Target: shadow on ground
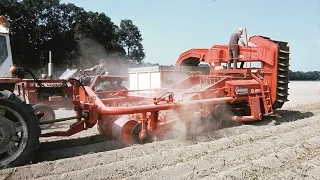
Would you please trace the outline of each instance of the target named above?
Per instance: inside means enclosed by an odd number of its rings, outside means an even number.
[[[257,121],[245,123],[243,124],[256,125],[267,125],[271,124],[278,125],[283,124],[281,123],[291,122],[314,116],[315,115],[311,112],[303,112],[292,110],[275,110],[273,115],[262,117],[264,118],[260,121]]]
[[[258,126],[279,125],[283,123],[293,122],[295,121],[314,116],[315,115],[311,112],[303,112],[291,110],[276,110],[273,115],[263,117],[263,120],[259,121],[247,122],[242,122],[244,123],[238,122],[228,121],[224,120],[224,123],[223,123],[219,126],[218,127],[213,124],[205,124],[202,129],[202,131],[196,134],[191,134],[185,138],[190,142],[195,143],[206,141],[211,141],[219,139],[227,136],[231,136],[238,133],[236,132],[238,131],[242,132],[241,126],[244,125]],[[240,127],[239,130],[235,130],[238,128],[236,127]],[[231,128],[233,127],[237,128],[235,129]],[[221,132],[219,131],[222,130]]]
[[[86,154],[95,153],[114,150],[121,149],[127,146],[118,140],[110,139],[102,135],[94,135],[92,136],[84,137],[76,139],[66,139],[54,141],[46,142],[42,142],[37,152],[38,155],[34,163],[37,163],[45,161],[50,161],[67,158],[70,158]]]

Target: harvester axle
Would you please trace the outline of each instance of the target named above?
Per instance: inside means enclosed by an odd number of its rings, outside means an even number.
[[[79,118],[83,118],[83,116],[78,117],[80,116],[73,116],[71,117],[61,118],[52,120],[44,121],[45,122],[40,122],[40,125],[46,124],[50,124],[53,123],[66,121],[75,119]]]

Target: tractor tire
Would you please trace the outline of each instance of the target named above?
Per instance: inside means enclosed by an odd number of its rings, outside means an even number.
[[[50,120],[54,120],[56,118],[55,113],[51,107],[45,104],[40,103],[38,104],[33,105],[33,107],[35,114],[42,113],[44,113],[44,116],[40,119],[39,120],[40,122],[44,122]],[[51,124],[46,124],[40,125],[40,127],[42,130],[51,128],[54,124],[55,123],[49,123]]]
[[[39,147],[39,138],[41,134],[41,130],[39,126],[39,119],[35,115],[32,106],[28,104],[13,93],[7,90],[3,90],[5,91],[0,91],[0,145],[1,143],[0,152],[0,168],[6,168],[24,165],[28,163],[33,160],[33,156],[35,152]]]

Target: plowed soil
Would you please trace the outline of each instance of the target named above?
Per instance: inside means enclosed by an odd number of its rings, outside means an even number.
[[[275,111],[273,115],[261,121],[248,124],[244,124],[205,132],[197,136],[186,138],[182,136],[175,138],[143,145],[125,146],[120,142],[100,136],[95,127],[89,130],[67,138],[58,137],[41,139],[42,143],[38,154],[37,161],[25,166],[0,170],[0,179],[73,179],[77,180],[82,179],[269,179],[320,179],[320,105],[316,91],[318,82],[290,82],[289,87],[289,100],[282,109]],[[57,129],[62,129],[66,127],[67,123],[59,123]]]

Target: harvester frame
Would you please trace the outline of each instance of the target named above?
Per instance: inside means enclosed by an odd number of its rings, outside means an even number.
[[[13,94],[6,91],[2,92],[6,99],[0,99],[0,108],[19,113],[14,117],[5,117],[6,111],[0,115],[5,120],[0,122],[11,131],[1,130],[2,136],[0,141],[8,146],[0,148],[0,152],[7,155],[0,160],[0,166],[11,166],[20,165],[30,160],[33,153],[39,142],[38,137],[61,136],[69,136],[90,128],[97,124],[99,132],[109,137],[118,138],[127,144],[143,143],[150,142],[155,139],[161,139],[165,133],[173,128],[172,124],[179,121],[183,122],[187,130],[194,121],[201,122],[205,119],[222,116],[222,121],[253,121],[262,120],[264,116],[272,114],[275,109],[281,108],[288,99],[289,47],[286,42],[276,41],[268,37],[256,35],[247,40],[247,47],[240,46],[239,62],[249,63],[249,67],[236,69],[226,69],[216,68],[229,61],[228,52],[228,45],[215,45],[208,49],[192,49],[182,53],[176,62],[176,66],[196,66],[203,60],[212,66],[209,75],[194,75],[168,87],[157,91],[151,96],[136,95],[134,90],[128,90],[112,91],[112,95],[105,98],[98,95],[109,93],[110,91],[96,92],[89,86],[85,86],[79,81],[75,79],[69,79],[66,83],[71,83],[72,95],[72,101],[75,112],[75,117],[57,119],[45,122],[39,122],[40,114],[34,115],[34,109]],[[40,125],[63,121],[72,119],[77,119],[67,131],[57,131],[40,134]],[[7,78],[1,80],[2,89],[7,89],[12,92],[14,87],[21,79]],[[11,139],[16,137],[16,130],[27,135],[23,143],[12,147],[12,142],[19,143]],[[215,113],[225,105],[232,114],[221,113],[217,116]],[[261,62],[261,68],[251,68],[251,62]],[[96,76],[95,81],[103,81],[106,76]],[[11,152],[14,147],[19,148],[17,152]],[[20,126],[18,121],[25,125],[23,130]],[[250,41],[253,45],[249,46]]]
[[[221,104],[227,104],[236,105],[240,103],[248,103],[250,114],[243,115],[239,114],[231,116],[229,120],[236,121],[249,121],[262,120],[262,116],[272,114],[272,109],[267,100],[270,96],[268,91],[266,91],[267,87],[261,80],[257,83],[252,80],[261,78],[259,72],[253,73],[248,69],[242,72],[250,74],[247,78],[228,76],[216,76],[206,75],[194,76],[180,82],[168,88],[156,93],[157,97],[146,97],[130,95],[128,91],[119,91],[112,97],[104,99],[100,99],[96,94],[102,94],[107,92],[95,93],[89,86],[83,86],[76,81],[73,85],[73,91],[74,95],[73,102],[75,107],[77,122],[71,126],[69,130],[65,131],[50,132],[42,135],[43,137],[56,136],[69,136],[92,127],[98,123],[99,132],[110,137],[121,139],[125,144],[132,144],[145,141],[147,135],[151,135],[159,140],[168,129],[169,131],[174,120],[170,119],[170,114],[178,115],[179,119],[185,122],[187,126],[190,121],[194,121],[208,117],[210,118],[210,113]],[[190,84],[195,84],[211,87],[203,90],[181,93],[178,99],[173,98],[175,94],[166,90],[177,91],[181,91],[186,88]],[[196,119],[189,119],[194,116],[194,111],[198,114]],[[170,110],[169,114],[161,114],[162,111],[167,111]],[[246,94],[246,88],[252,91]],[[237,107],[235,111],[239,111],[242,107]],[[225,82],[228,86],[223,86]],[[230,107],[231,112],[234,108]],[[222,120],[227,122],[227,119]]]
[[[69,136],[98,124],[99,132],[108,136],[119,138],[127,144],[133,144],[137,142],[145,142],[148,137],[161,137],[166,130],[170,129],[171,125],[175,120],[180,119],[186,123],[186,127],[192,120],[196,111],[198,119],[210,118],[211,114],[222,104],[228,104],[233,114],[224,120],[241,121],[239,122],[262,120],[263,116],[271,115],[275,109],[280,108],[288,99],[289,47],[286,42],[275,41],[263,36],[252,36],[249,41],[256,46],[252,46],[240,47],[239,61],[246,62],[250,64],[257,61],[261,61],[261,68],[255,68],[225,69],[216,70],[212,67],[209,75],[197,75],[183,80],[163,90],[159,91],[152,97],[142,97],[131,94],[127,91],[118,92],[118,97],[103,99],[98,98],[96,94],[90,88],[73,82],[73,100],[77,117],[77,122],[66,131],[43,134],[42,136]],[[192,49],[182,54],[176,62],[176,66],[187,65],[192,66],[196,65],[203,59],[209,63],[213,63],[216,67],[228,62],[228,45],[215,45],[211,48],[206,50],[202,49]],[[206,87],[195,90],[194,87],[201,85]],[[164,111],[170,111],[167,116],[160,113]],[[178,118],[174,119],[173,114],[178,114]]]

